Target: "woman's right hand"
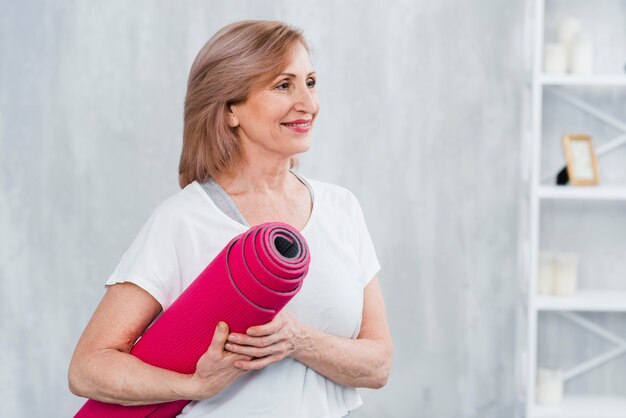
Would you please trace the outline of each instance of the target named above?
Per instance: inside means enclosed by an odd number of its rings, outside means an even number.
[[[196,370],[191,379],[192,393],[190,400],[203,400],[214,396],[229,386],[237,379],[248,372],[237,368],[233,365],[235,361],[242,360],[250,360],[252,357],[240,354],[231,353],[224,349],[229,333],[228,325],[224,322],[220,322],[216,327],[212,341],[206,353],[197,362]]]

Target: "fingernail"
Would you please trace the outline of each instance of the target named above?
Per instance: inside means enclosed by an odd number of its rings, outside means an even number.
[[[221,321],[220,323],[219,321],[218,327],[221,332],[226,332],[227,330],[227,326],[225,322]]]

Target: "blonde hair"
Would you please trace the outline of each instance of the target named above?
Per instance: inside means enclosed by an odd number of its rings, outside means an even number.
[[[194,180],[203,181],[223,170],[236,166],[240,159],[240,148],[235,129],[230,127],[228,123],[229,106],[244,101],[252,88],[273,78],[287,65],[294,47],[299,43],[309,50],[308,46],[300,30],[278,21],[243,21],[231,24],[218,31],[201,49],[195,59],[190,70],[184,107],[184,121],[183,144],[179,166],[179,184],[182,189]],[[297,166],[297,160],[292,156],[291,167]]]

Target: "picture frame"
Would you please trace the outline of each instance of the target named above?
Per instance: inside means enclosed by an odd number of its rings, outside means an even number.
[[[585,134],[567,134],[563,136],[563,145],[566,161],[566,168],[570,184],[577,186],[582,186],[597,185],[599,182],[599,173],[597,160],[591,137]]]

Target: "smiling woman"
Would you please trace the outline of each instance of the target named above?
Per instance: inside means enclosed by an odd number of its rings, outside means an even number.
[[[308,104],[310,113],[306,120],[311,122],[319,110],[319,103],[315,89],[316,79],[309,58],[309,47],[298,29],[277,22],[259,21],[244,21],[227,26],[214,35],[199,52],[190,70],[185,108],[184,145],[179,167],[181,188],[196,179],[202,179],[238,165],[242,157],[241,150],[242,143],[237,136],[236,128],[241,125],[232,112],[233,107],[245,109],[250,102],[257,104],[251,111],[257,110],[273,98],[283,97],[282,106],[287,106],[302,94],[301,85],[305,82],[316,105]],[[297,161],[294,156],[290,161],[292,168]],[[299,115],[297,119],[306,119]],[[286,117],[284,113],[278,117]]]
[[[308,51],[301,43],[297,43],[291,52],[291,59],[284,70],[270,83],[254,88],[245,101],[230,104],[229,126],[234,129],[238,128],[238,136],[244,155],[257,155],[261,153],[272,152],[289,157],[307,151],[310,146],[310,130],[319,111],[319,101],[316,88],[316,77],[311,64]]]
[[[339,186],[306,178],[293,170],[296,156],[311,147],[311,132],[320,109],[315,74],[304,37],[298,30],[281,22],[248,21],[228,25],[211,38],[199,53],[191,68],[185,105],[183,145],[179,168],[180,191],[158,206],[107,281],[107,291],[77,345],[69,370],[70,390],[78,395],[109,403],[142,405],[180,400],[192,400],[179,415],[187,417],[341,417],[363,404],[356,387],[380,388],[386,384],[391,366],[392,344],[377,274],[380,268],[359,202],[349,190]],[[211,331],[214,337],[206,353],[197,361],[195,373],[187,375],[152,366],[129,354],[134,344],[160,312],[167,309],[234,237],[264,222],[285,222],[299,231],[308,243],[310,262],[307,279],[299,292],[272,321],[248,328],[245,333],[230,332],[225,322]]]

